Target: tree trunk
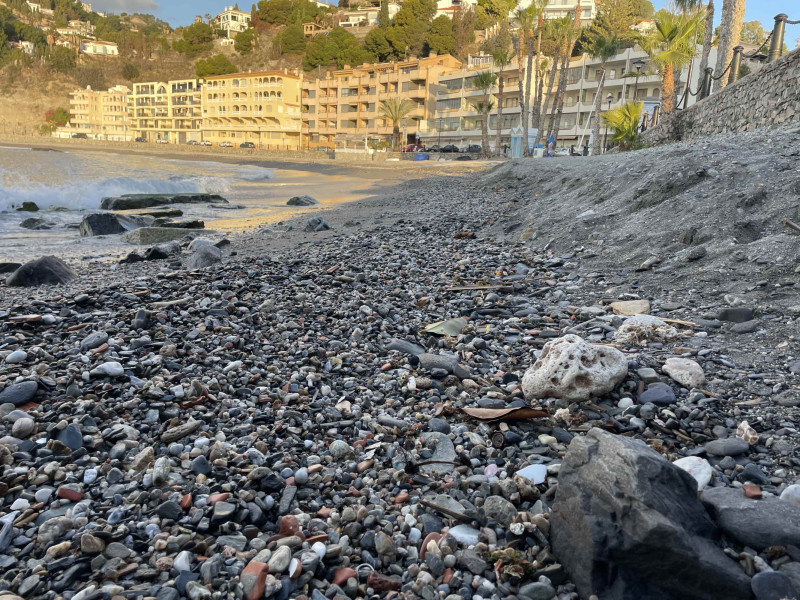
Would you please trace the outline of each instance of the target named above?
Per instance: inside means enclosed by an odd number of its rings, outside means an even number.
[[[603,153],[595,150],[598,146],[599,135],[600,113],[602,106],[602,99],[605,83],[604,79],[605,71],[605,63],[601,63],[600,68],[600,78],[595,99],[595,103],[592,130],[592,143],[591,154],[595,155]]]
[[[520,46],[518,52],[517,60],[518,64],[518,101],[521,113],[524,111],[525,104],[524,89],[525,69],[524,71],[525,63],[524,65],[525,52],[526,32],[520,30],[520,35],[519,42]],[[523,127],[523,144],[521,155],[523,157],[528,156],[528,147],[527,130]]]
[[[674,82],[673,75],[674,67],[671,65],[667,65],[663,68],[662,77],[661,106],[660,112],[666,115],[674,109]]]
[[[580,25],[581,5],[580,0],[577,1],[572,27],[565,41],[565,53],[562,59],[563,65],[556,97],[556,109],[554,121],[549,129],[553,130],[548,134],[548,141],[551,135],[554,137],[554,148],[556,142],[563,108],[570,58],[579,35]]]
[[[541,113],[543,97],[544,83],[544,73],[542,67],[542,63],[537,56],[537,69],[536,92],[535,103],[532,109],[532,121],[531,126],[538,131],[541,127]]]
[[[699,73],[700,81],[702,81],[706,69],[708,65],[709,56],[712,45],[713,35],[714,5],[713,0],[708,0],[707,13],[705,21],[705,28],[703,44],[702,56],[699,69]]]
[[[400,134],[400,130],[399,126],[397,122],[393,123],[392,143],[394,152],[398,152],[399,150]]]
[[[482,137],[482,147],[481,158],[489,158],[489,137],[488,130],[489,108],[489,100],[490,96],[488,94],[484,103],[482,112],[483,116],[481,129]]]
[[[673,69],[673,106],[679,106],[680,99],[678,96],[678,91],[680,86],[681,78],[681,69]]]
[[[526,70],[525,90],[524,95],[525,99],[525,103],[522,109],[520,122],[523,129],[523,137],[524,149],[528,150],[530,141],[529,136],[529,124],[531,109],[531,93],[532,81],[534,77],[533,62],[533,57],[534,49],[533,45],[532,32],[528,37],[528,46]],[[529,151],[528,156],[533,154]]]
[[[560,67],[559,81],[554,99],[553,112],[545,141],[548,143],[551,136],[556,139],[560,125],[560,120],[563,109],[563,98],[567,80],[570,54],[569,49],[569,44],[565,42],[565,47],[562,49],[563,55],[561,59],[562,63]]]
[[[720,91],[727,86],[728,75],[720,77],[730,63],[733,55],[733,48],[739,43],[745,10],[745,0],[723,0],[721,28],[716,67],[714,76],[721,78],[716,81],[715,90]]]
[[[502,128],[503,106],[504,81],[502,70],[498,77],[497,111],[496,134],[495,155],[501,155],[501,136]]]
[[[557,49],[553,59],[553,62],[547,84],[545,101],[539,118],[540,126],[535,139],[534,147],[541,143],[542,135],[544,132],[544,126],[547,121],[548,108],[550,104],[553,94],[553,88],[560,58],[560,50]]]
[[[535,95],[534,105],[530,108],[531,118],[531,127],[538,129],[539,125],[541,108],[542,86],[543,85],[540,66],[541,64],[541,47],[543,30],[543,13],[539,15],[538,26],[538,37],[536,53],[536,79],[534,97]]]

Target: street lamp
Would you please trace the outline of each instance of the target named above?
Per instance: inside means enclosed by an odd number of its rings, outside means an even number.
[[[407,119],[403,117],[402,121],[403,131],[403,138],[401,142],[401,150],[404,151],[405,145],[406,147],[407,137]]]
[[[440,152],[441,150],[441,144],[442,124],[443,119],[444,118],[440,117],[437,119],[438,123],[438,145]]]
[[[642,59],[638,59],[632,63],[637,71],[635,84],[634,91],[634,96],[633,100],[636,101],[637,97],[639,78],[641,74],[641,71],[645,64],[645,63]]]
[[[603,152],[604,154],[607,149],[607,141],[608,127],[607,123],[604,131]],[[608,110],[610,111],[613,98],[613,94],[609,93],[606,98],[608,105]]]

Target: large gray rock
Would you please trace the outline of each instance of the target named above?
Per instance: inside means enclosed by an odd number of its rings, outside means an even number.
[[[24,264],[6,279],[6,285],[17,287],[31,287],[46,284],[62,284],[70,281],[77,277],[77,273],[60,259],[54,256],[46,256]]]
[[[628,370],[628,361],[624,354],[612,347],[591,345],[578,336],[570,334],[546,343],[538,360],[525,372],[522,382],[522,389],[526,399],[530,400],[549,397],[554,397],[569,400],[587,401],[592,397],[610,393],[625,377]]]
[[[114,235],[124,233],[126,230],[117,219],[115,215],[107,213],[97,213],[84,216],[80,224],[79,230],[82,237],[88,237],[104,235]]]
[[[789,545],[800,546],[800,507],[776,497],[768,497],[758,500],[747,498],[741,490],[736,488],[717,487],[704,490],[701,499],[721,530],[728,536],[743,544],[759,550],[775,545]]]
[[[222,256],[221,250],[215,246],[209,246],[205,245],[198,248],[190,257],[186,268],[191,271],[211,266],[217,263],[221,262]]]
[[[560,467],[558,488],[551,517],[551,541],[553,552],[571,576],[583,598],[595,593],[602,600],[664,600],[675,598],[744,600],[750,598],[749,579],[735,562],[725,555],[716,542],[719,532],[698,498],[696,480],[641,442],[594,428],[584,437],[575,436]]]
[[[142,227],[126,233],[122,235],[122,240],[129,243],[143,245],[158,244],[173,240],[180,239],[189,234],[189,230],[178,228],[146,227]]]
[[[157,206],[176,204],[219,203],[227,203],[227,200],[220,196],[215,194],[208,194],[199,193],[195,194],[129,194],[118,196],[102,198],[100,208],[104,210],[121,210],[142,209]]]
[[[322,217],[313,217],[308,219],[305,226],[304,231],[309,232],[318,232],[332,229],[330,226]]]
[[[287,206],[311,206],[319,204],[317,200],[310,196],[306,195],[297,196],[290,198],[287,202]]]
[[[22,221],[19,225],[23,228],[36,231],[47,230],[52,229],[53,224],[46,221],[45,219],[37,217],[32,217]]]

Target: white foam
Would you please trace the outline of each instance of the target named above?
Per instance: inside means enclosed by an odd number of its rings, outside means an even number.
[[[0,170],[0,210],[8,210],[25,202],[34,202],[41,208],[57,206],[73,209],[98,208],[103,197],[126,194],[147,193],[224,193],[230,190],[230,181],[224,178],[204,176],[173,176],[166,179],[137,180],[125,177],[109,178],[93,182],[76,181],[60,185],[48,185],[32,182],[22,182],[17,178],[13,181]]]

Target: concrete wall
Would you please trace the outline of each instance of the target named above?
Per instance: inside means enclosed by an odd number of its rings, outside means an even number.
[[[800,51],[794,50],[776,61],[728,86],[721,92],[714,94],[683,111],[676,110],[669,115],[662,115],[659,124],[642,135],[642,142],[654,145],[682,140],[695,140],[721,133],[747,131],[768,126],[800,121]]]

